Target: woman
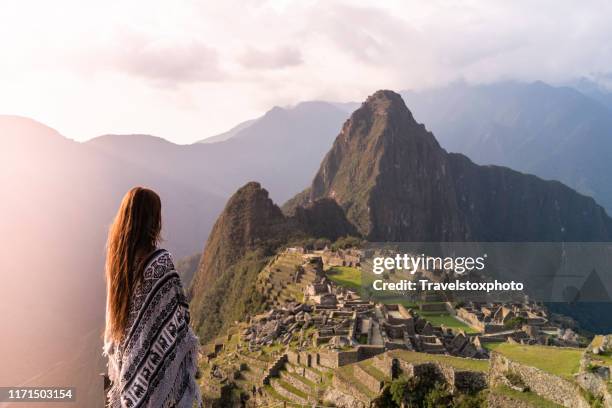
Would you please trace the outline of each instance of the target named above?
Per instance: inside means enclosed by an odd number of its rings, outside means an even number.
[[[189,311],[179,277],[174,267],[171,256],[166,250],[158,249],[161,227],[161,204],[159,196],[151,190],[137,187],[130,190],[124,197],[108,234],[106,266],[107,298],[105,340],[105,353],[108,357],[109,377],[112,384],[107,396],[108,406],[115,407],[190,407],[201,404],[199,390],[195,380],[198,346],[198,341],[189,326]]]

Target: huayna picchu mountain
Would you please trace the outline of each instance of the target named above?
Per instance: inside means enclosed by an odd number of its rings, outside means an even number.
[[[461,154],[448,153],[440,147],[433,134],[415,120],[399,94],[384,89],[369,97],[344,125],[309,188],[285,204],[285,212],[292,213],[299,207],[324,198],[332,198],[345,210],[347,217],[369,241],[608,241],[612,239],[612,221],[593,199],[582,195],[556,181],[547,181],[498,166],[478,166]]]
[[[347,221],[341,208],[332,200],[323,199],[299,209],[294,217],[286,217],[281,210],[269,197],[268,193],[258,182],[250,182],[241,188],[231,197],[214,225],[207,242],[198,268],[189,291],[193,313],[193,323],[202,340],[208,340],[248,313],[258,312],[264,305],[262,294],[254,290],[258,274],[265,264],[280,246],[296,240],[312,237],[334,240],[342,236],[356,234],[354,227]]]

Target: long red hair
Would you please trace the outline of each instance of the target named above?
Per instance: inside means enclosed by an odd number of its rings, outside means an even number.
[[[108,233],[105,274],[107,289],[107,311],[105,335],[106,340],[120,342],[126,330],[130,301],[135,287],[142,275],[146,257],[155,250],[159,241],[161,229],[161,201],[158,195],[152,190],[140,187],[135,187],[128,191],[123,198],[118,211]]]

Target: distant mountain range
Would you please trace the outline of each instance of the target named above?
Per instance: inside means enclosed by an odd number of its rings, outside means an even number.
[[[461,83],[435,90],[420,92],[403,92],[402,96],[418,121],[426,124],[447,151],[465,154],[476,163],[503,165],[547,179],[559,180],[582,193],[591,196],[612,213],[612,186],[607,177],[611,170],[612,156],[612,110],[600,102],[572,88],[566,87],[553,87],[541,82],[527,84],[509,83],[478,86],[469,86]]]
[[[607,182],[606,174],[610,171],[610,164],[612,156],[612,93],[596,83],[585,78],[571,82],[566,86],[553,86],[540,82],[529,83],[507,82],[488,85],[469,85],[465,83],[457,83],[444,87],[417,92],[404,91],[400,93],[413,114],[417,122],[426,124],[427,128],[433,132],[443,148],[450,152],[462,153],[478,164],[495,164],[534,174],[545,179],[558,180],[584,194],[593,197],[612,214],[612,183]],[[238,138],[249,133],[248,129],[257,120],[243,123],[221,136]],[[328,109],[337,108],[349,114],[360,106],[357,102],[325,104]],[[337,120],[338,130],[343,120]]]
[[[0,223],[3,233],[0,249],[9,278],[3,281],[0,303],[5,324],[13,328],[3,334],[1,383],[8,384],[41,375],[42,371],[60,361],[69,360],[81,334],[93,330],[102,333],[105,296],[103,274],[104,248],[107,231],[123,194],[132,186],[143,185],[155,189],[161,196],[163,203],[163,245],[178,259],[200,252],[211,228],[227,197],[241,185],[253,178],[263,180],[271,187],[276,200],[286,200],[307,184],[345,116],[343,111],[323,102],[303,103],[291,109],[275,108],[230,140],[181,146],[149,135],[105,135],[81,144],[69,139],[49,127],[27,118],[0,115],[0,187],[5,193],[0,201]],[[101,360],[91,362],[91,366],[102,372]]]

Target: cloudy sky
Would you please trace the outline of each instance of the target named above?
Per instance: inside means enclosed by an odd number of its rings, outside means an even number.
[[[188,143],[221,132],[242,121],[260,115],[274,105],[283,106],[310,99],[358,101],[379,88],[416,89],[438,86],[460,79],[475,83],[512,79],[529,81],[539,79],[554,83],[581,76],[598,75],[612,70],[612,2],[602,1],[378,1],[244,1],[69,0],[0,0],[0,113],[29,116],[51,126],[72,139],[83,140],[105,133],[149,133],[180,143]]]

